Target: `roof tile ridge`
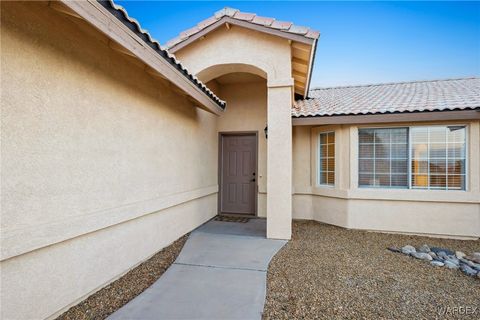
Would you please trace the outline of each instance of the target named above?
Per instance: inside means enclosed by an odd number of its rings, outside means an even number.
[[[420,83],[443,82],[463,80],[471,80],[480,79],[480,77],[474,76],[469,77],[449,78],[442,79],[420,80],[394,82],[374,83],[368,84],[350,85],[326,87],[315,87],[309,90],[312,91],[322,90],[337,89],[353,88],[366,87],[385,86],[390,85],[409,84]]]

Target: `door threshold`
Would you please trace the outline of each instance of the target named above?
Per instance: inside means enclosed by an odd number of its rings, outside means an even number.
[[[234,218],[236,217],[241,218],[248,218],[252,219],[257,218],[257,216],[253,214],[249,214],[233,213],[221,213],[216,216],[219,216]]]

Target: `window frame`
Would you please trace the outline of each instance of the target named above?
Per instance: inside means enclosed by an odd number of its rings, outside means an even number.
[[[464,123],[455,123],[453,124],[431,124],[409,125],[385,126],[367,126],[357,127],[356,133],[357,135],[357,170],[356,174],[357,178],[357,188],[362,189],[374,189],[397,190],[433,191],[446,191],[469,192],[469,125]],[[412,158],[412,141],[411,129],[421,127],[429,128],[436,127],[454,127],[457,126],[465,128],[465,160],[464,189],[449,189],[447,184],[446,188],[430,188],[430,185],[426,188],[412,188],[412,168],[411,164]],[[359,180],[360,172],[359,164],[360,156],[360,149],[359,132],[363,129],[395,129],[398,128],[407,128],[408,139],[407,140],[407,159],[408,163],[407,168],[407,181],[408,185],[405,187],[397,187],[375,186],[361,185]]]
[[[410,126],[406,125],[398,125],[400,126],[378,127],[358,127],[357,130],[357,188],[362,189],[366,188],[367,189],[379,189],[400,190],[406,190],[410,189],[410,181],[409,183],[410,175],[409,157],[410,139]],[[407,160],[407,186],[380,186],[364,185],[360,185],[360,145],[359,134],[360,130],[369,130],[382,129],[407,129]],[[375,163],[376,158],[373,159]],[[390,170],[390,176],[391,174],[391,168]],[[388,160],[391,161],[391,158]]]
[[[336,178],[337,158],[336,156],[337,152],[336,147],[337,143],[337,139],[336,137],[335,130],[329,130],[327,131],[321,131],[317,133],[317,153],[316,151],[317,157],[316,166],[317,170],[316,185],[317,187],[334,188],[335,188],[336,182],[337,176]],[[321,171],[322,173],[321,166],[321,136],[322,134],[326,134],[328,135],[329,133],[333,133],[335,139],[333,144],[334,146],[334,159],[333,157],[334,165],[334,172],[333,170],[334,179],[333,184],[323,183],[321,183]],[[327,173],[329,172],[331,171],[327,171]]]
[[[409,153],[408,155],[409,159],[409,183],[408,190],[439,191],[468,191],[468,181],[469,173],[468,169],[469,157],[469,132],[467,124],[435,124],[431,125],[425,124],[426,125],[409,126]],[[413,187],[412,182],[411,165],[412,157],[411,152],[412,154],[411,141],[412,137],[410,133],[410,128],[414,127],[432,128],[437,127],[463,127],[465,130],[465,155],[465,162],[464,185],[464,189],[448,189],[448,180],[445,188],[431,187],[429,182],[427,187]],[[428,166],[428,176],[430,179],[430,166]],[[448,158],[448,149],[447,150],[447,160]],[[446,179],[448,179],[448,175],[446,175]],[[447,144],[448,148],[448,143]]]

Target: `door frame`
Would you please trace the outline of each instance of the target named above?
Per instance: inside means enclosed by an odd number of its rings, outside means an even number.
[[[253,214],[236,214],[234,215],[257,216],[258,214],[258,183],[259,179],[258,166],[258,131],[222,131],[218,133],[218,168],[217,172],[218,180],[218,189],[217,214],[222,214],[221,207],[222,201],[222,167],[223,163],[222,159],[223,149],[223,136],[255,136],[255,185],[254,192],[255,190],[254,201],[254,210]]]

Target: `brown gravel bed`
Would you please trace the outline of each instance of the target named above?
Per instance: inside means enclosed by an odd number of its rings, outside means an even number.
[[[123,276],[90,296],[85,300],[74,306],[58,317],[57,319],[68,320],[95,319],[95,320],[104,319],[141,293],[154,283],[168,268],[175,260],[186,242],[189,235],[186,235],[174,242],[174,243],[158,252],[148,260],[131,270]]]
[[[480,280],[464,275],[461,271],[431,266],[428,262],[385,250],[390,246],[401,247],[408,244],[418,247],[423,244],[463,251],[468,254],[480,250],[480,241],[448,240],[424,237],[356,231],[310,221],[294,221],[292,239],[273,259],[269,266],[267,280],[267,296],[263,319],[426,319],[445,318],[480,319]],[[474,314],[466,315],[454,314],[453,307],[469,307],[470,312],[477,308]]]

